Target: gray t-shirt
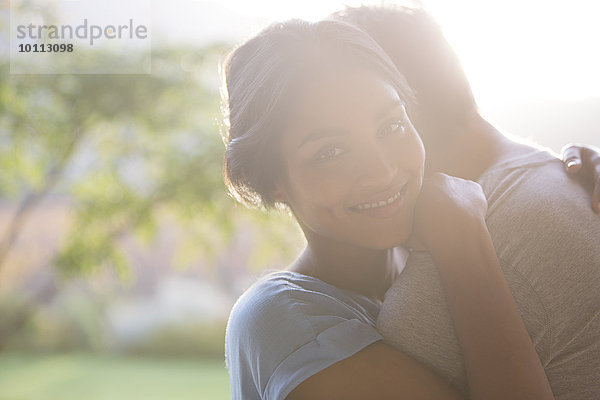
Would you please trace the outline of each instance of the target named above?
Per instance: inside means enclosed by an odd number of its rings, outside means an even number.
[[[504,162],[489,169],[479,180],[487,197],[489,206],[486,221],[501,265],[510,288],[546,373],[556,399],[600,399],[600,216],[593,213],[589,202],[591,189],[567,175],[561,162],[549,153],[541,151]],[[449,312],[438,272],[430,255],[424,252],[412,252],[405,268],[387,294],[376,325],[387,342],[428,366],[466,393],[467,383],[463,357]]]

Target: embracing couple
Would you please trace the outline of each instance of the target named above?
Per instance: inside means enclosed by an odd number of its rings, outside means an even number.
[[[543,149],[512,141],[481,117],[461,65],[433,19],[422,8],[358,8],[345,10],[317,23],[294,20],[272,25],[234,50],[225,62],[224,106],[226,122],[224,176],[232,195],[249,206],[289,210],[305,234],[306,247],[287,269],[263,276],[243,294],[232,309],[226,333],[226,358],[233,399],[600,399],[600,226],[598,186],[600,156],[588,147],[571,147],[562,161]],[[569,175],[564,169],[580,171]]]

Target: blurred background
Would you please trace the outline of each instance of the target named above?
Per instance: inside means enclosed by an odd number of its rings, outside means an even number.
[[[316,20],[355,2],[328,0],[279,1],[271,0],[206,2],[190,0],[152,1],[152,73],[148,75],[25,75],[9,74],[9,1],[0,1],[0,400],[69,399],[228,399],[228,378],[223,357],[226,319],[235,299],[264,271],[285,267],[304,244],[300,232],[287,216],[246,210],[227,196],[221,177],[222,153],[218,66],[230,49],[272,21],[295,17]],[[586,1],[522,1],[430,0],[423,3],[435,15],[462,61],[484,115],[506,131],[558,150],[566,143],[574,141],[600,145],[600,56],[596,46],[600,33],[600,5]],[[31,6],[31,13],[46,13],[58,0],[41,9]]]

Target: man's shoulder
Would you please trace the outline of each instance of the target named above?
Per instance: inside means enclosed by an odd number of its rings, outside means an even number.
[[[600,219],[593,212],[590,205],[591,193],[591,185],[567,174],[561,161],[548,151],[538,151],[508,161],[491,168],[483,174],[479,181],[488,200],[488,225],[492,231],[496,224],[511,227],[513,232],[518,227],[534,229],[545,227],[562,230],[566,229],[570,226],[577,226],[580,230],[586,226],[590,229],[600,229]]]
[[[595,214],[591,207],[591,186],[567,174],[560,160],[553,157],[548,153],[541,153],[491,170],[482,177],[482,186],[487,197],[489,206],[486,220],[498,257],[504,266],[509,265],[533,286],[540,297],[547,300],[553,298],[567,301],[575,292],[594,293],[592,287],[600,284],[600,244],[600,215]],[[600,306],[600,299],[596,296],[588,301],[588,306]],[[576,305],[572,301],[567,304]]]
[[[481,176],[478,181],[482,187],[491,206],[498,201],[504,199],[508,196],[518,194],[523,195],[536,193],[544,186],[544,181],[553,180],[568,182],[569,178],[562,167],[561,161],[552,153],[548,151],[538,150],[533,150],[529,153],[523,154],[505,160],[487,169]]]

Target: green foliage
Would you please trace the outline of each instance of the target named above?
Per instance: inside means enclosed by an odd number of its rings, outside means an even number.
[[[10,336],[4,345],[11,350],[59,351],[72,350],[109,350],[109,340],[103,320],[105,299],[98,296],[90,296],[84,292],[72,291],[65,294],[53,303],[38,307],[19,332],[19,334]],[[8,321],[26,305],[18,294],[5,295],[0,298],[0,311]]]
[[[234,224],[233,201],[227,197],[221,175],[223,147],[218,130],[219,106],[217,65],[227,46],[217,45],[201,49],[176,49],[156,50],[153,54],[153,73],[149,75],[9,75],[7,64],[1,65],[0,92],[0,193],[0,198],[26,203],[51,193],[66,196],[75,210],[71,233],[55,263],[66,276],[91,273],[110,264],[122,277],[127,278],[127,261],[118,245],[120,238],[132,232],[141,240],[150,243],[156,231],[159,215],[167,214],[176,217],[180,225],[188,229],[199,243],[225,242],[232,233]],[[220,247],[207,246],[204,250],[216,252]],[[210,230],[198,229],[198,225],[210,226]],[[203,232],[204,238],[193,234]]]
[[[226,320],[176,322],[151,330],[145,335],[128,344],[116,344],[105,323],[106,305],[110,301],[97,293],[92,297],[85,291],[72,291],[51,304],[39,307],[18,335],[13,336],[6,345],[9,351],[26,350],[40,352],[48,352],[81,350],[99,352],[107,352],[117,348],[124,353],[132,355],[175,357],[208,358],[223,359],[224,350]],[[0,298],[0,313],[9,318],[18,308],[18,296]]]

